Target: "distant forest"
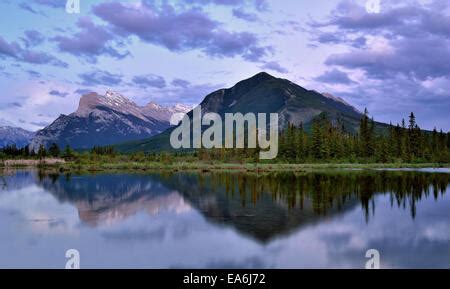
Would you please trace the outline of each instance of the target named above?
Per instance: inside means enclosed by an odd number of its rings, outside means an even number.
[[[369,118],[367,108],[360,122],[359,132],[355,134],[348,133],[343,125],[338,121],[334,124],[324,116],[314,120],[310,134],[306,133],[302,126],[297,127],[290,125],[280,134],[279,149],[279,157],[288,161],[304,163],[310,161],[328,161],[339,160],[353,162],[379,162],[383,163],[394,162],[436,162],[445,163],[449,162],[450,138],[450,133],[439,132],[435,129],[431,132],[421,130],[416,121],[414,113],[410,114],[408,123],[403,119],[402,123],[395,126],[391,124],[385,129],[376,133],[374,120]]]
[[[450,163],[450,132],[446,133],[435,129],[431,132],[422,130],[416,122],[414,113],[410,114],[407,124],[405,120],[395,126],[391,124],[385,129],[377,129],[374,120],[370,118],[367,109],[360,121],[358,133],[350,133],[339,120],[331,120],[323,114],[318,117],[313,121],[311,129],[307,131],[302,125],[296,126],[290,124],[279,134],[279,150],[277,159],[265,162],[306,163],[324,163],[328,162],[343,163],[423,163],[427,162],[438,163]],[[259,162],[259,149],[223,149],[202,149],[186,152],[166,152],[146,154],[139,152],[117,158],[116,161],[141,161],[172,162],[176,160],[194,161],[249,162]],[[113,147],[95,147],[86,152],[76,152],[69,147],[60,149],[55,143],[48,148],[41,146],[37,153],[30,153],[27,147],[23,148],[17,148],[13,145],[0,149],[0,159],[13,158],[43,158],[48,156],[63,157],[70,160],[85,157],[95,160],[95,156],[103,156],[116,157],[120,154],[115,151]]]

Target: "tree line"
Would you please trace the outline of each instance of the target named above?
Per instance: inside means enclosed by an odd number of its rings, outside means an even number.
[[[360,121],[357,133],[349,132],[341,120],[331,120],[326,114],[322,114],[315,118],[310,129],[305,129],[303,125],[296,126],[289,123],[286,129],[281,131],[279,137],[279,149],[278,156],[275,161],[293,163],[337,162],[366,163],[378,162],[383,163],[418,163],[422,162],[445,163],[450,163],[450,133],[439,132],[435,129],[431,132],[422,130],[417,123],[414,113],[410,113],[408,123],[404,120],[395,126],[391,124],[384,128],[377,127],[373,118],[369,118],[369,113],[366,109]],[[129,155],[129,161],[145,161],[172,162],[178,160],[196,161],[247,162],[259,162],[259,149],[206,149],[202,149],[180,152],[167,152],[146,154],[139,152]],[[119,155],[112,146],[95,146],[90,150],[82,153],[76,152],[67,146],[63,149],[54,143],[47,148],[41,145],[36,152],[26,147],[18,149],[15,145],[7,146],[0,150],[0,158],[13,157],[31,158],[62,157],[68,159],[78,158],[87,155],[92,158],[99,156],[113,158]],[[121,161],[127,161],[122,154]]]
[[[410,113],[408,124],[403,119],[401,124],[394,125],[390,124],[386,129],[376,130],[375,121],[369,117],[367,108],[360,121],[358,133],[354,134],[348,132],[343,124],[338,119],[334,123],[323,114],[314,120],[310,135],[306,132],[302,125],[297,127],[291,124],[281,133],[279,145],[280,149],[279,156],[285,160],[298,162],[321,161],[379,162],[383,163],[392,162],[438,162],[445,163],[449,162],[450,138],[450,133],[439,132],[435,129],[431,132],[421,130],[416,121],[414,113]]]

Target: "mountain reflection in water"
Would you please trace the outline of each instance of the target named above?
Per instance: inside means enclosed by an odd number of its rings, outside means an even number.
[[[418,217],[418,205],[425,200],[433,200],[437,203],[442,202],[448,207],[447,187],[450,182],[450,173],[430,173],[411,171],[338,171],[299,174],[289,173],[273,173],[260,175],[239,173],[160,173],[140,174],[136,173],[75,175],[51,174],[29,171],[17,171],[3,177],[3,190],[10,191],[23,189],[34,185],[50,193],[61,204],[68,204],[76,208],[81,224],[94,229],[103,227],[123,224],[135,216],[144,213],[150,221],[160,215],[169,214],[174,216],[195,213],[199,214],[212,226],[222,230],[231,229],[242,237],[265,246],[274,244],[281,240],[294,236],[300,232],[336,221],[357,211],[368,227],[374,219],[385,217],[378,216],[377,206],[381,206],[383,212],[388,209],[407,212],[410,221]],[[131,231],[125,229],[122,233],[102,232],[104,237],[126,239]],[[162,234],[164,230],[164,224],[150,232],[137,235],[137,239]],[[446,251],[439,254],[450,253],[447,237],[438,249]],[[228,267],[235,265],[211,263],[207,266]],[[57,226],[58,220],[49,218],[49,225]],[[253,267],[267,267],[268,265],[256,262]],[[447,215],[447,227],[442,234],[448,233],[448,212]],[[344,241],[334,238],[334,245]],[[311,263],[312,266],[321,267],[327,265]],[[393,225],[401,220],[391,220]],[[443,263],[431,264],[439,267]],[[2,207],[0,197],[0,212]]]

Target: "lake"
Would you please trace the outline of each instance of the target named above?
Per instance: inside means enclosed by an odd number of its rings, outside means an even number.
[[[61,174],[50,174],[34,170],[3,171],[0,176],[0,268],[64,268],[67,261],[65,254],[68,249],[79,250],[81,268],[364,268],[368,259],[365,255],[367,250],[376,249],[380,253],[380,268],[450,268],[450,170],[375,170],[347,171],[343,170],[303,173],[271,173],[263,174],[212,172]]]

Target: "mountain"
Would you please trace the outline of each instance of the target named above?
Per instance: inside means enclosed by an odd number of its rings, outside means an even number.
[[[201,103],[202,113],[213,112],[223,115],[229,113],[279,113],[279,127],[284,128],[289,123],[296,125],[303,124],[307,130],[310,129],[313,119],[324,113],[333,121],[340,121],[348,131],[357,131],[362,114],[355,108],[342,99],[326,93],[322,94],[312,90],[308,90],[288,80],[274,77],[262,71],[251,78],[241,81],[230,88],[218,90],[206,96]],[[146,139],[134,142],[129,142],[117,145],[117,149],[124,152],[131,152],[141,150],[149,152],[154,151],[171,149],[169,140],[172,129],[170,129],[159,135]]]
[[[29,144],[31,140],[34,135],[34,132],[28,131],[24,129],[16,127],[8,126],[0,126],[0,148],[10,145],[15,145],[19,148],[24,147]]]
[[[113,91],[107,91],[105,95],[101,95],[96,93],[90,93],[82,96],[79,102],[79,107],[75,112],[68,115],[60,115],[52,124],[37,132],[30,145],[30,149],[37,150],[41,143],[47,147],[53,143],[58,144],[62,149],[69,144],[72,148],[81,149],[86,149],[95,146],[102,146],[109,145],[120,142],[140,139],[152,136],[160,133],[165,130],[170,126],[169,121],[172,114],[177,112],[184,113],[190,110],[190,108],[179,105],[167,108],[151,103],[145,106],[139,106],[129,99]]]

